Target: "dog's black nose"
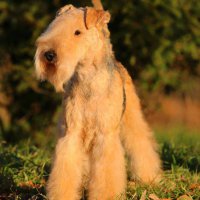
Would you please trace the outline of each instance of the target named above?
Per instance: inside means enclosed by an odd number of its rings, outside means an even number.
[[[48,51],[47,50],[44,54],[45,59],[49,62],[54,62],[56,58],[56,53],[52,50]]]

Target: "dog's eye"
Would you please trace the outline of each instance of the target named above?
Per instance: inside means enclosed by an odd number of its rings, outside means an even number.
[[[81,33],[81,31],[79,30],[77,30],[73,33],[76,35],[80,35]]]

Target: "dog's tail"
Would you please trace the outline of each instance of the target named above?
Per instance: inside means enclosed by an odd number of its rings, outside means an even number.
[[[126,106],[124,114],[122,120],[122,127],[121,136],[124,146],[129,157],[131,161],[131,165],[130,170],[133,178],[146,183],[154,182],[159,177],[161,170],[161,165],[159,157],[156,151],[157,147],[156,143],[154,139],[151,131],[143,117],[140,104],[139,99],[136,93],[132,80],[127,71],[121,64],[118,64],[119,69],[123,77],[124,81],[124,85],[126,96]]]

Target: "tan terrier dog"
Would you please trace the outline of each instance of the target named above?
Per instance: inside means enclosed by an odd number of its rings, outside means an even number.
[[[123,145],[131,159],[131,171],[134,178],[141,182],[148,183],[155,181],[161,172],[159,156],[156,152],[156,144],[153,138],[152,133],[143,117],[139,101],[130,77],[124,67],[115,60],[109,40],[106,36],[104,29],[110,19],[110,15],[107,11],[99,10],[90,7],[82,8],[76,8],[71,5],[67,5],[60,10],[57,16],[44,33],[37,40],[37,49],[35,59],[37,73],[39,78],[49,80],[54,86],[56,90],[63,92],[63,113],[61,129],[57,143],[53,165],[47,187],[47,195],[50,200],[75,200],[81,198],[81,189],[88,189],[88,200],[108,200],[118,198],[125,199],[126,179],[126,171]]]

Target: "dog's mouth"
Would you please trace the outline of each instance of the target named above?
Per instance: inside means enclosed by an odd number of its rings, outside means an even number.
[[[44,66],[45,66],[45,71],[47,75],[54,75],[56,72],[57,68],[55,63],[50,63],[46,62]]]

